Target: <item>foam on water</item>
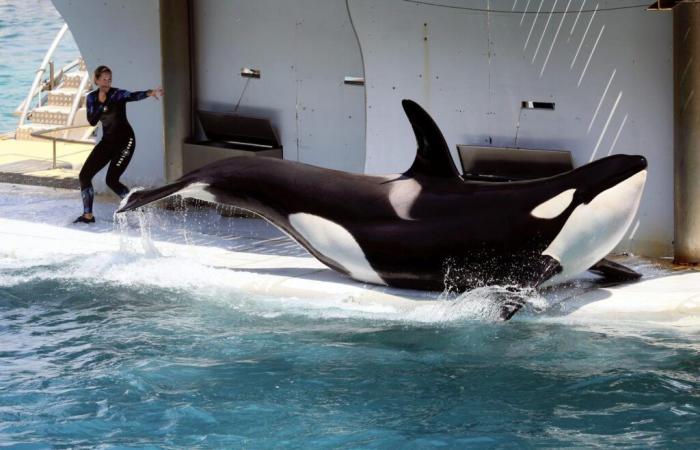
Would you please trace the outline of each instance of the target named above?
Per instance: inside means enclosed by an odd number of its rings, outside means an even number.
[[[49,257],[38,260],[19,262],[9,258],[0,259],[0,267],[5,268],[0,275],[0,287],[9,287],[33,282],[57,280],[63,282],[81,283],[86,285],[107,284],[132,288],[146,287],[178,292],[185,296],[228,305],[235,308],[248,307],[246,313],[270,316],[287,314],[329,319],[348,318],[362,318],[421,323],[447,323],[468,320],[498,320],[500,310],[498,296],[505,289],[497,286],[480,288],[463,293],[455,298],[393,306],[385,302],[378,303],[356,302],[352,296],[330,294],[322,300],[295,297],[261,296],[247,294],[243,288],[248,284],[258,282],[258,273],[212,267],[182,255],[168,257],[160,256],[152,240],[139,252],[135,251],[134,240],[122,239],[126,244],[118,251],[93,253],[89,255]]]
[[[0,264],[10,270],[0,273],[0,286],[10,286],[33,281],[59,280],[86,284],[103,283],[120,286],[157,288],[180,291],[185,295],[194,295],[198,298],[239,308],[245,303],[247,313],[266,315],[298,315],[321,318],[363,318],[422,323],[446,323],[472,319],[491,320],[496,317],[496,304],[493,299],[499,287],[485,288],[459,296],[447,295],[423,302],[394,305],[390,303],[359,301],[352,295],[330,293],[322,299],[290,296],[258,296],[247,294],[244,288],[260,282],[258,273],[212,266],[211,262],[191,256],[188,246],[193,240],[202,242],[202,235],[182,232],[206,220],[184,207],[177,213],[146,208],[139,211],[116,215],[112,229],[119,246],[111,246],[106,238],[100,240],[101,248],[88,243],[78,248],[71,244],[76,238],[73,230],[50,230],[57,241],[47,246],[33,244],[35,236],[17,237],[18,241],[26,238],[26,246],[16,241],[21,251],[0,249]],[[154,227],[159,229],[159,238],[168,241],[184,241],[185,245],[174,251],[162,252],[153,238],[152,233]],[[177,224],[177,231],[164,234],[162,230]]]
[[[63,253],[55,248],[31,245],[32,237],[27,237],[27,253],[0,250],[0,267],[5,268],[0,275],[0,286],[8,287],[30,282],[57,280],[76,283],[91,284],[99,283],[134,288],[144,287],[164,289],[208,301],[221,303],[239,309],[244,307],[246,313],[266,316],[295,315],[327,319],[350,318],[362,318],[413,323],[455,323],[466,320],[499,320],[499,295],[512,288],[495,286],[483,287],[459,294],[444,293],[422,302],[400,303],[358,301],[351,295],[330,293],[322,299],[290,296],[263,296],[247,294],[244,287],[260,282],[258,273],[213,266],[188,255],[187,246],[166,255],[159,250],[152,237],[152,228],[161,218],[156,209],[144,208],[134,212],[115,214],[113,228],[118,247],[111,250],[91,250],[89,245],[76,255],[70,248],[70,253]],[[515,293],[526,301],[540,306],[545,300],[531,292],[523,290]]]
[[[575,299],[594,288],[594,280],[580,280],[564,288],[547,290],[545,295],[506,286],[488,286],[461,293],[447,292],[426,297],[421,301],[369,301],[351,293],[330,291],[321,298],[317,296],[306,297],[295,293],[259,295],[268,291],[267,284],[277,282],[256,272],[227,265],[226,248],[265,253],[271,251],[258,244],[259,239],[245,242],[246,228],[251,222],[261,226],[260,221],[223,219],[211,210],[188,209],[184,203],[175,211],[147,208],[115,216],[113,222],[98,221],[95,227],[44,228],[32,230],[20,221],[11,224],[16,230],[12,244],[0,248],[0,286],[12,286],[33,281],[59,280],[85,284],[97,283],[137,288],[155,288],[181,292],[184,296],[244,309],[246,313],[257,315],[297,315],[324,319],[363,318],[409,323],[454,324],[470,320],[494,321],[498,319],[501,296],[515,295],[527,304],[518,318],[538,317],[540,311],[547,310],[547,316],[557,315],[553,305],[559,304],[563,314],[578,306]],[[0,196],[6,216],[34,222],[56,222],[56,211],[73,210],[77,201],[61,190],[49,197],[39,188],[10,188],[12,196]],[[667,273],[651,263],[642,261],[631,265],[648,279]],[[104,206],[112,213],[116,208],[97,203],[97,217],[104,217]],[[277,230],[263,229],[273,240],[284,239]],[[298,256],[306,253],[294,244],[289,243]],[[678,310],[676,320],[688,314]],[[84,231],[113,232],[96,235]],[[41,235],[51,239],[37,240]]]

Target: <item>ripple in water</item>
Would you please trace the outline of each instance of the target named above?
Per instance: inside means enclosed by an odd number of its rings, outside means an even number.
[[[655,331],[633,337],[580,327],[534,322],[398,323],[381,319],[349,317],[324,318],[295,315],[267,316],[249,313],[242,298],[214,301],[196,290],[46,279],[0,288],[0,442],[53,446],[146,445],[185,447],[294,447],[463,448],[467,446],[519,447],[523,446],[584,447],[618,445],[638,447],[682,448],[697,441],[697,422],[700,411],[698,337]]]

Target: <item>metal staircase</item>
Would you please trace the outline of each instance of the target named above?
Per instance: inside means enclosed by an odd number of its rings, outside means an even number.
[[[14,113],[20,117],[15,134],[15,140],[32,140],[39,139],[31,134],[45,131],[62,129],[68,127],[73,128],[61,132],[61,138],[75,140],[84,141],[92,135],[95,127],[90,127],[86,119],[85,100],[87,92],[91,89],[90,76],[83,59],[79,58],[62,68],[56,73],[51,59],[56,48],[67,30],[67,25],[63,25],[46,54],[37,72],[31,88],[26,98],[18,107]]]

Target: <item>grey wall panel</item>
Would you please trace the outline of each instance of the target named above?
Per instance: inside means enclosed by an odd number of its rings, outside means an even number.
[[[199,0],[194,3],[196,89],[200,107],[229,112],[240,99],[239,113],[270,118],[280,134],[287,158],[338,169],[372,173],[401,172],[411,164],[416,144],[400,105],[401,98],[414,98],[436,117],[454,154],[457,143],[571,150],[577,165],[611,153],[641,153],[649,159],[650,171],[639,217],[621,248],[651,254],[670,254],[672,235],[672,39],[670,15],[634,10],[606,11],[602,9],[637,4],[635,0],[598,1],[532,0],[527,14],[468,11],[464,7],[520,11],[528,3],[522,0],[442,0],[438,3],[459,7],[447,8],[396,0],[341,0],[245,1]],[[90,67],[103,63],[115,68],[115,85],[131,89],[147,88],[161,80],[158,5],[157,0],[96,2],[53,0],[68,23]],[[138,150],[125,178],[132,183],[156,184],[164,178],[162,104],[148,100],[128,107],[137,136]],[[557,104],[554,111],[520,110],[521,100],[551,101]],[[344,75],[364,75],[367,81],[365,88],[342,84]],[[238,74],[243,66],[262,70],[262,79],[249,81]],[[576,14],[581,5],[600,11]],[[553,9],[570,11],[570,15],[547,14]]]
[[[364,144],[365,118],[364,91],[362,87],[344,85],[343,80],[346,75],[362,76],[362,63],[359,45],[351,25],[345,1],[299,0],[280,2],[275,0],[247,1],[200,0],[194,3],[197,95],[200,108],[231,112],[240,99],[239,114],[270,118],[284,145],[284,158],[321,166],[357,172],[363,172],[365,156]],[[239,76],[242,67],[261,70],[261,79],[248,79]]]
[[[158,0],[131,1],[127,0],[112,0],[108,2],[93,2],[70,0],[53,0],[54,4],[67,23],[84,58],[90,71],[102,64],[109,66],[113,71],[113,86],[133,91],[149,89],[161,84],[161,49]],[[164,168],[163,119],[162,103],[150,98],[127,106],[129,120],[135,132],[137,144],[134,156],[122,179],[126,184],[151,186],[164,183]],[[98,190],[105,190],[104,171],[95,177],[94,182]]]
[[[348,0],[363,52],[367,83],[367,173],[401,172],[411,164],[416,144],[399,103],[402,98],[413,98],[429,110],[441,127],[457,162],[456,144],[466,144],[570,150],[577,166],[611,153],[638,153],[648,157],[650,168],[646,190],[637,219],[620,249],[659,255],[670,254],[673,228],[672,198],[672,110],[671,15],[647,12],[642,8],[608,11],[602,9],[637,4],[634,0],[597,1],[540,0],[529,2],[529,14],[491,13],[398,1]],[[523,10],[528,2],[509,0],[440,0],[439,4],[496,10]],[[555,111],[520,110],[523,99],[556,103]],[[582,6],[599,11],[578,13]],[[569,14],[549,14],[551,10],[562,11],[568,9]],[[535,13],[542,4],[540,15]]]
[[[489,48],[486,24],[481,14],[455,14],[451,9],[426,7],[399,1],[350,0],[350,9],[360,40],[364,57],[367,87],[367,146],[366,169],[367,173],[384,173],[401,172],[409,167],[415,155],[416,143],[400,104],[401,99],[409,98],[417,101],[435,116],[452,147],[454,158],[456,153],[454,137],[458,135],[476,135],[485,132],[483,106],[488,104],[488,89],[489,69],[484,57]]]

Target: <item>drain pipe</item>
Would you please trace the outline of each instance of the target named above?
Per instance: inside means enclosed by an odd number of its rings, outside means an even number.
[[[700,264],[700,3],[692,2],[680,2],[673,8],[674,109],[674,262],[680,264]]]

